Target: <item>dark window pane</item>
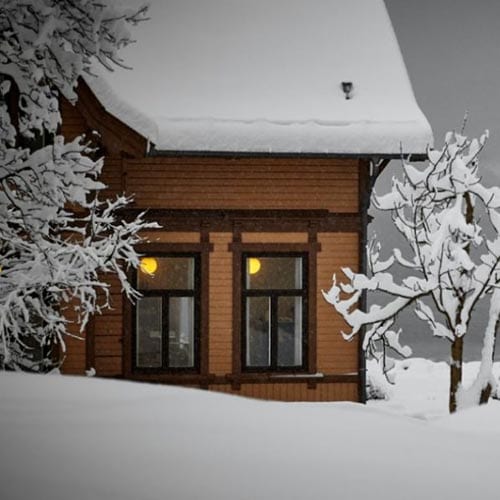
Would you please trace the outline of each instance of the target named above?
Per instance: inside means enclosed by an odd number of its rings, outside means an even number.
[[[287,366],[302,366],[302,297],[278,297],[278,366],[284,367]]]
[[[159,297],[148,297],[138,299],[136,313],[136,363],[138,367],[161,367],[162,363],[161,357],[162,347],[162,299]]]
[[[190,257],[145,257],[141,262],[141,266],[138,270],[138,288],[144,290],[192,290],[194,287],[194,258]]]
[[[169,366],[174,368],[177,367],[194,367],[194,297],[169,297]]]
[[[302,289],[302,259],[294,257],[248,257],[246,260],[246,287],[249,289],[273,289],[277,290],[284,289]]]
[[[246,365],[250,367],[265,367],[270,365],[270,304],[270,299],[267,297],[248,297],[246,303]]]

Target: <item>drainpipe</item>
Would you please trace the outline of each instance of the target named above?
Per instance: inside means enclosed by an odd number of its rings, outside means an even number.
[[[359,265],[360,273],[367,274],[367,254],[368,232],[368,225],[373,218],[368,214],[371,196],[376,180],[380,174],[389,163],[390,159],[371,158],[368,162],[365,161],[360,164],[359,187],[359,203],[361,219],[361,226],[359,248]],[[358,353],[359,379],[358,395],[361,403],[366,403],[366,357],[363,348],[363,344],[365,332],[365,327],[363,327],[360,334]],[[367,311],[367,296],[366,291],[363,291],[360,300],[360,307],[362,311]]]

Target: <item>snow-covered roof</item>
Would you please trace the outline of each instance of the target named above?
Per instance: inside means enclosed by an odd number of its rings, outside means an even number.
[[[150,19],[132,32],[138,43],[123,51],[123,57],[133,70],[118,69],[97,78],[86,77],[87,82],[107,110],[153,143],[158,150],[189,151],[375,154],[423,153],[432,140],[432,132],[425,117],[417,105],[390,19],[382,0],[150,0]],[[353,82],[352,98],[346,99],[341,82]]]

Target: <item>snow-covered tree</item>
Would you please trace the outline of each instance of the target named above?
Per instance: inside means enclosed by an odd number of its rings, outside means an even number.
[[[342,269],[350,283],[337,285],[335,278],[331,289],[323,295],[343,317],[351,329],[344,337],[349,340],[366,328],[363,343],[364,350],[385,360],[384,350],[389,347],[404,356],[411,355],[411,350],[399,342],[400,330],[393,329],[397,316],[403,309],[411,307],[419,319],[427,323],[434,335],[449,340],[451,347],[449,408],[451,412],[456,411],[457,405],[487,400],[495,382],[491,372],[496,331],[500,309],[500,189],[496,187],[488,188],[483,185],[478,170],[478,156],[486,141],[487,132],[478,140],[469,140],[458,133],[448,133],[443,150],[429,150],[427,167],[419,168],[403,160],[402,179],[393,178],[391,192],[383,196],[372,195],[372,203],[380,210],[390,212],[394,225],[407,242],[405,250],[395,248],[387,260],[380,260],[381,245],[373,240],[368,247],[369,275],[357,274],[348,269]],[[463,337],[468,333],[472,315],[482,300],[490,300],[490,320],[485,332],[481,368],[477,380],[469,390],[461,388],[463,349]],[[379,304],[373,304],[366,313],[358,309],[358,302],[363,293],[372,293],[376,291],[379,302],[382,293],[386,300]],[[396,276],[402,273],[406,276],[398,281]]]
[[[76,86],[79,75],[90,72],[92,64],[100,64],[109,69],[122,62],[118,55],[119,49],[131,42],[128,26],[145,19],[145,9],[123,9],[103,0],[2,0],[0,14],[0,368],[41,370],[55,361],[48,353],[39,357],[41,347],[47,351],[57,343],[64,353],[64,335],[68,333],[68,321],[65,314],[69,308],[76,309],[82,332],[91,315],[108,306],[108,286],[102,277],[107,273],[116,273],[127,296],[133,299],[135,292],[127,281],[126,267],[139,265],[134,246],[140,240],[139,231],[148,226],[141,217],[132,221],[124,221],[116,214],[130,202],[125,196],[112,200],[99,200],[99,192],[104,186],[98,180],[103,161],[92,159],[92,151],[81,137],[67,143],[57,132],[60,125],[59,98],[63,96],[73,103],[77,99]]]

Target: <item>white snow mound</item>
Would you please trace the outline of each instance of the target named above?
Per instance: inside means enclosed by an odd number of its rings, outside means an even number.
[[[392,415],[351,403],[283,403],[258,401],[196,390],[90,378],[27,375],[3,373],[0,377],[0,478],[2,500],[37,498],[42,500],[85,499],[128,500],[147,499],[264,500],[312,498],[316,500],[382,498],[389,500],[433,498],[467,500],[480,494],[482,500],[498,499],[497,482],[483,479],[496,477],[500,434],[487,432],[480,434],[452,431],[418,420]]]

